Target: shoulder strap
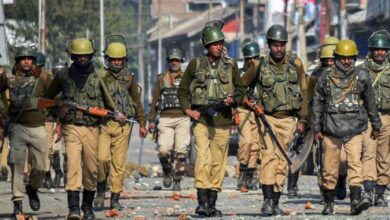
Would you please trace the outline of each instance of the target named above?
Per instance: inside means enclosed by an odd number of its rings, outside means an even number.
[[[257,83],[260,76],[261,69],[263,69],[264,63],[264,58],[262,57],[260,57],[260,59],[258,67],[256,71],[256,74],[254,80],[253,79],[250,85],[249,83],[249,87],[248,94],[251,95],[252,95],[254,91],[254,89]]]
[[[116,109],[116,107],[115,102],[114,102],[110,92],[109,92],[108,88],[106,84],[102,78],[102,74],[103,75],[105,74],[105,70],[103,68],[99,68],[98,70],[97,68],[96,74],[103,89],[103,91],[108,99],[110,106],[111,104],[112,109]],[[103,71],[104,73],[104,74],[102,73]]]

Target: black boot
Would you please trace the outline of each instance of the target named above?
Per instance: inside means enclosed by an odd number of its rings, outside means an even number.
[[[43,187],[49,189],[52,187],[52,183],[51,174],[49,170],[47,173],[46,171],[44,176],[43,183]]]
[[[98,182],[97,185],[97,190],[96,197],[94,201],[94,205],[95,209],[99,211],[103,210],[104,206],[105,193],[106,189],[106,182]]]
[[[30,206],[33,211],[38,211],[40,208],[40,201],[38,195],[38,189],[35,189],[30,186],[32,185],[27,185],[26,188],[26,192],[28,196],[29,200],[29,202]]]
[[[291,198],[296,197],[298,189],[297,184],[299,176],[299,169],[297,172],[293,173],[294,174],[289,173],[288,178],[287,191],[288,189],[288,197]]]
[[[220,210],[216,209],[216,202],[218,198],[218,191],[213,190],[209,189],[208,191],[209,195],[209,216],[214,217],[222,217],[222,212]]]
[[[67,191],[68,202],[69,214],[67,219],[70,220],[80,220],[80,210],[79,199],[80,201],[79,195],[79,191]]]
[[[246,176],[247,188],[250,190],[256,190],[259,188],[257,187],[258,181],[256,168],[248,168],[247,171]]]
[[[281,197],[281,192],[273,192],[273,196],[272,201],[273,202],[272,213],[275,216],[279,216],[284,215],[284,213],[282,209],[280,209],[278,205],[279,205],[280,195]]]
[[[92,204],[94,199],[95,193],[95,191],[91,191],[85,190],[83,192],[83,196],[81,209],[82,209],[84,216],[83,214],[83,219],[86,220],[95,219],[95,216],[93,212]]]
[[[336,195],[337,199],[342,200],[344,200],[347,194],[346,185],[347,176],[345,175],[341,175],[343,176],[339,176],[338,179],[336,186]]]
[[[61,183],[61,179],[63,176],[63,174],[60,165],[60,156],[58,151],[56,151],[53,153],[52,166],[55,172],[55,177],[53,181],[52,186],[54,188],[59,188]]]
[[[361,188],[357,186],[350,186],[350,192],[351,206],[351,210],[350,214],[353,215],[358,215],[363,211],[369,208],[370,204],[368,201],[361,199]]]
[[[377,183],[375,193],[375,206],[382,207],[387,207],[387,202],[384,197],[384,193],[386,188],[386,185],[378,185]]]
[[[172,184],[172,172],[173,170],[172,165],[170,162],[170,155],[164,154],[159,154],[158,156],[161,164],[164,175],[163,179],[163,183],[164,187],[169,188],[171,188]]]
[[[1,175],[0,181],[7,181],[8,177],[8,171],[7,167],[1,167],[1,172],[0,170],[1,174],[0,177]]]
[[[18,215],[24,215],[23,210],[22,200],[18,201],[14,201],[13,204],[14,202],[14,210],[12,216],[13,219],[17,219]]]
[[[247,171],[247,165],[241,164],[240,165],[239,172],[239,176],[237,182],[237,186],[238,190],[242,189],[243,188],[247,189],[247,181],[246,177],[247,177],[246,173]]]
[[[334,209],[334,197],[335,191],[333,190],[327,190],[323,189],[322,192],[323,190],[324,204],[325,202],[323,210],[321,214],[324,215],[333,215],[335,214]]]
[[[122,210],[123,207],[120,205],[119,200],[120,197],[120,193],[111,193],[110,209],[114,209],[119,211]]]
[[[174,176],[173,178],[173,182],[172,191],[181,191],[181,183],[182,177]]]
[[[364,181],[364,192],[362,197],[362,201],[367,202],[372,206],[374,205],[374,192],[375,183],[372,181]]]
[[[67,182],[67,154],[65,153],[63,153],[63,171],[64,175],[63,179],[64,187],[65,189]]]
[[[195,215],[196,214],[200,216],[208,216],[209,214],[209,204],[208,189],[197,189],[197,193],[198,205],[195,211]]]
[[[273,190],[274,186],[272,185],[262,185],[262,188],[264,200],[261,210],[262,214],[266,216],[272,216],[273,214]]]

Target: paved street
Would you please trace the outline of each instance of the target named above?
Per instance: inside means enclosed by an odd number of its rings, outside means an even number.
[[[194,214],[194,210],[197,205],[196,196],[196,192],[193,188],[193,178],[186,177],[182,185],[184,190],[180,193],[182,197],[177,200],[173,199],[173,192],[165,190],[152,190],[157,186],[162,186],[162,178],[144,178],[137,184],[134,183],[133,177],[125,179],[125,191],[122,193],[120,201],[125,208],[116,218],[131,219],[135,219],[142,216],[148,219],[193,219],[198,217]],[[247,193],[241,193],[235,189],[237,179],[232,177],[226,177],[224,184],[224,190],[221,194],[216,206],[221,209],[224,214],[223,219],[256,219],[261,218],[260,211],[262,203],[262,196],[260,190]],[[335,215],[327,218],[319,215],[323,207],[318,204],[319,200],[319,194],[314,176],[302,176],[299,180],[299,198],[288,199],[284,194],[281,199],[281,207],[285,212],[290,214],[280,219],[320,219],[335,219]],[[35,215],[40,219],[64,219],[67,213],[67,203],[65,189],[57,189],[56,191],[45,189],[41,189],[40,197],[41,199],[41,210],[37,212],[32,212],[29,206],[27,196],[23,202],[24,210],[28,213]],[[11,187],[10,182],[0,182],[0,219],[9,219],[13,209],[11,198]],[[371,208],[358,217],[358,219],[390,219],[390,209],[386,208]],[[155,144],[146,140],[144,152],[144,163],[158,165],[158,160],[154,151]],[[337,219],[353,219],[349,214],[349,197],[342,201],[336,201],[336,205]],[[131,149],[129,151],[129,162],[136,162],[140,138],[133,137]],[[95,212],[98,218],[105,218],[105,211]],[[237,163],[235,157],[231,156],[228,161],[230,165]],[[313,205],[312,209],[305,209],[305,204],[310,201]],[[109,208],[109,193],[106,193],[106,208]],[[390,195],[386,194],[387,200],[390,200]]]

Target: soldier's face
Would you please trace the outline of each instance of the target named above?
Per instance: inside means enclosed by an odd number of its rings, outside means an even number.
[[[20,57],[19,64],[22,69],[22,70],[27,71],[31,70],[33,66],[33,58],[31,57],[22,57],[21,59]]]
[[[253,62],[259,58],[257,57],[249,57],[245,58],[245,63],[249,65],[255,63]]]
[[[344,66],[342,67],[349,68],[355,61],[356,57],[354,56],[347,56],[349,57],[343,56],[339,56],[338,58],[339,62]]]
[[[181,67],[182,62],[180,61],[182,60],[176,59],[170,59],[169,62],[169,67],[170,71],[175,72],[179,71]]]
[[[217,41],[219,42],[215,42],[208,45],[207,48],[208,54],[212,56],[212,57],[219,58],[221,56],[224,44],[224,41]]]
[[[322,63],[322,64],[324,67],[328,67],[334,65],[334,59],[332,58],[323,58],[325,59],[321,59]]]
[[[373,60],[378,63],[383,63],[386,59],[388,55],[388,49],[382,48],[375,48],[371,49],[371,55]]]
[[[109,61],[112,66],[119,67],[123,66],[123,58],[109,58]]]
[[[269,50],[270,48],[270,53],[272,57],[278,60],[280,60],[284,58],[286,51],[286,42],[272,41],[268,44]]]
[[[73,55],[74,59],[74,61],[78,66],[83,67],[84,67],[90,64],[92,58],[91,55],[87,54],[85,55]]]

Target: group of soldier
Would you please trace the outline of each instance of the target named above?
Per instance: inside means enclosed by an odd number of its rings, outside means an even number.
[[[301,135],[310,129],[323,153],[320,160],[323,164],[323,171],[319,173],[319,185],[324,204],[323,215],[334,214],[334,197],[345,199],[347,182],[350,190],[351,215],[357,215],[372,205],[387,206],[383,195],[389,180],[389,154],[390,66],[388,52],[390,48],[390,35],[384,31],[375,32],[369,39],[370,52],[362,66],[355,67],[358,51],[354,41],[346,39],[340,41],[333,37],[327,38],[321,48],[320,64],[310,76],[306,76],[303,62],[293,53],[286,50],[288,35],[286,29],[279,25],[271,25],[266,34],[269,54],[261,57],[258,43],[248,38],[241,43],[245,61],[243,69],[239,69],[237,63],[227,55],[222,21],[207,22],[201,34],[201,40],[207,52],[191,60],[183,73],[180,66],[185,60],[184,50],[177,45],[167,49],[168,70],[157,77],[148,120],[141,103],[139,86],[126,65],[128,55],[125,41],[121,36],[107,37],[103,63],[92,58],[95,52],[93,42],[84,38],[78,38],[69,42],[67,51],[73,63],[54,66],[52,74],[42,69],[35,48],[22,46],[16,54],[12,75],[7,75],[3,70],[0,76],[0,91],[8,93],[6,113],[8,121],[5,134],[9,140],[9,150],[8,163],[11,167],[14,216],[23,215],[22,199],[27,192],[31,209],[35,211],[40,209],[38,190],[43,183],[50,185],[50,160],[56,174],[53,185],[57,187],[63,174],[60,168],[58,147],[53,150],[52,144],[63,140],[66,169],[64,180],[69,211],[67,219],[95,219],[94,208],[103,209],[106,189],[111,192],[110,209],[122,210],[119,200],[126,171],[127,151],[134,120],[139,123],[139,136],[144,139],[147,135],[146,121],[149,120],[149,133],[157,132],[158,157],[163,171],[163,185],[175,191],[181,191],[180,183],[185,174],[187,157],[191,134],[195,139],[196,160],[194,170],[198,204],[194,212],[200,216],[219,217],[223,213],[215,207],[218,195],[222,190],[227,162],[230,128],[234,122],[238,126],[239,138],[238,160],[240,173],[237,186],[241,189],[257,189],[259,184],[263,192],[262,214],[269,216],[283,215],[283,210],[279,208],[279,202],[288,171],[287,147],[295,132]],[[288,191],[294,196],[299,173],[290,173]],[[56,103],[48,110],[43,102]],[[107,113],[103,115],[92,112],[96,108]],[[335,195],[336,184],[342,190]],[[80,208],[80,194],[82,190],[82,200]]]

